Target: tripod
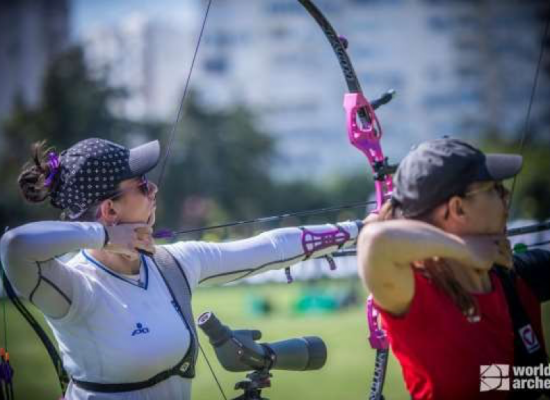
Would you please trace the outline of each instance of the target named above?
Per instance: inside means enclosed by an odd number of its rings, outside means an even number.
[[[270,387],[271,385],[270,379],[272,376],[267,369],[252,372],[246,375],[246,379],[235,384],[235,389],[237,390],[241,389],[245,391],[243,394],[233,399],[234,400],[269,400],[266,398],[261,397],[261,391],[262,389]]]

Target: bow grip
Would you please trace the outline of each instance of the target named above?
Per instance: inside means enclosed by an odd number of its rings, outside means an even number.
[[[371,166],[376,162],[383,162],[384,158],[380,144],[380,139],[382,135],[382,130],[377,117],[370,104],[361,93],[347,93],[344,98],[344,106],[346,117],[346,123],[348,135],[351,144],[357,148],[365,154],[369,160]],[[367,114],[369,118],[361,118],[362,127],[358,122],[358,112],[363,112]]]

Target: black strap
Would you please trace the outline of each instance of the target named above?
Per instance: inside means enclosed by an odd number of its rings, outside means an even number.
[[[535,249],[520,253],[514,255],[514,268],[515,272],[521,279],[527,283],[530,288],[537,297],[540,303],[550,301],[550,251],[539,249]]]
[[[514,334],[514,366],[537,366],[548,363],[548,357],[544,350],[542,338],[538,337],[537,333],[533,328],[530,319],[521,302],[517,292],[516,279],[516,274],[514,270],[507,269],[498,266],[493,269],[499,278],[503,287],[509,310],[512,322]],[[525,399],[534,399],[539,398],[541,394],[549,395],[550,391],[532,391],[513,390],[512,398]]]
[[[501,281],[507,301],[512,321],[514,333],[515,357],[515,365],[534,366],[548,362],[548,358],[544,350],[541,340],[532,327],[531,322],[519,298],[516,288],[516,276],[515,271],[496,266],[495,270]]]
[[[77,386],[85,390],[106,393],[112,393],[125,392],[139,390],[153,386],[175,375],[183,377],[190,365],[188,362],[185,362],[185,356],[179,363],[170,369],[161,372],[151,378],[144,381],[129,383],[117,383],[113,384],[103,383],[98,383],[82,381],[72,378],[72,382]]]
[[[159,246],[153,259],[161,276],[165,283],[172,298],[173,304],[177,306],[177,310],[190,334],[190,341],[189,348],[182,362],[190,364],[183,377],[188,378],[195,378],[195,367],[198,356],[198,337],[192,311],[191,302],[192,291],[185,273],[179,262],[166,248]]]

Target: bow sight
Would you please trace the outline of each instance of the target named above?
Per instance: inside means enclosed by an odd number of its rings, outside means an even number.
[[[244,393],[233,400],[266,400],[261,397],[261,390],[271,386],[270,380],[271,376],[270,370],[283,370],[296,371],[317,370],[323,367],[327,358],[327,350],[323,341],[317,337],[307,337],[290,339],[271,343],[256,343],[261,337],[261,332],[257,330],[232,330],[220,322],[212,312],[205,312],[198,317],[197,324],[208,337],[210,342],[214,348],[217,357],[220,363],[226,370],[234,372],[253,371],[247,375],[247,379],[239,382],[235,385],[235,389],[243,389]]]

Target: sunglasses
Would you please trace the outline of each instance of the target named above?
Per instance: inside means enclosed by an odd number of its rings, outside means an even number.
[[[133,191],[137,189],[141,194],[147,197],[151,194],[151,187],[149,182],[146,176],[144,175],[139,177],[139,181],[137,185],[123,189],[118,191],[113,195],[108,198],[115,200],[121,197],[125,194]]]
[[[497,194],[502,198],[508,197],[509,193],[509,192],[507,188],[500,182],[494,182],[494,183],[484,187],[480,188],[474,189],[465,193],[463,197],[468,197],[482,192],[489,191],[494,189]]]

